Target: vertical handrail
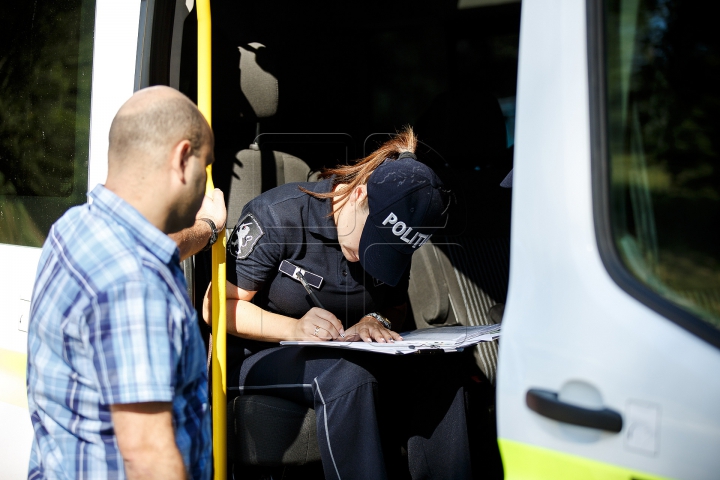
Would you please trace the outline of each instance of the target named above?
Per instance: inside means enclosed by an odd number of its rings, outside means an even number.
[[[226,238],[224,228],[212,249],[212,405],[214,480],[227,480],[226,414],[226,261],[225,256]],[[210,125],[212,116],[212,84],[211,19],[210,0],[196,0],[198,27],[198,107]],[[212,177],[212,166],[208,166],[206,192],[211,193],[214,188]]]

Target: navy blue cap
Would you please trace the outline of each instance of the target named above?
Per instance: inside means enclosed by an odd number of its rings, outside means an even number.
[[[367,272],[376,279],[391,286],[397,286],[408,266],[412,255],[436,230],[445,226],[447,221],[448,194],[439,178],[429,167],[417,161],[412,154],[404,153],[396,160],[387,159],[371,174],[367,186],[369,214],[362,232],[359,248],[360,263]]]
[[[512,188],[513,172],[513,170],[511,170],[502,181],[500,184],[500,187],[507,188]]]

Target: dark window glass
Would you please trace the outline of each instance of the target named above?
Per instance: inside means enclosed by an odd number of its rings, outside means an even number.
[[[29,2],[3,2],[0,6],[0,243],[41,247],[52,223],[70,207],[84,202],[87,188],[91,75],[94,9],[94,0],[37,0]]]
[[[608,131],[608,144],[610,159],[611,218],[614,238],[622,260],[631,273],[660,295],[691,312],[720,330],[720,36],[717,32],[717,22],[704,2],[682,0],[613,0],[607,2],[605,19]]]

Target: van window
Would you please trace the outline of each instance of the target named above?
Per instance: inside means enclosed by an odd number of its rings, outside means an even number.
[[[720,42],[714,17],[702,3],[670,0],[610,0],[605,3],[606,94],[608,149],[610,165],[610,219],[615,246],[625,267],[638,279],[664,298],[691,312],[715,328],[720,329],[720,140]]]
[[[94,0],[38,0],[30,2],[3,2],[0,6],[0,243],[41,247],[52,223],[70,207],[85,202],[87,186],[91,73],[93,38]]]

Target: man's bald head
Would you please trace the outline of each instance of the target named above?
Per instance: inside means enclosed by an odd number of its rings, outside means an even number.
[[[211,137],[209,126],[195,105],[183,94],[171,88],[159,86],[147,88],[137,92],[120,108],[111,125],[109,137],[109,166],[111,171],[131,166],[134,160],[151,161],[153,165],[144,164],[143,168],[161,166],[174,145],[183,140],[189,140],[192,150],[192,155],[199,156],[201,148]]]

